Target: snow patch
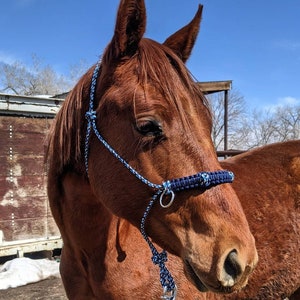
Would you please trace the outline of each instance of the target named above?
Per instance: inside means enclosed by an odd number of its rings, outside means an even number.
[[[0,290],[9,288],[13,288],[31,283],[37,282],[51,277],[60,277],[59,270],[59,264],[57,261],[53,261],[46,259],[32,259],[23,257],[21,258],[17,258],[7,262],[0,266]]]

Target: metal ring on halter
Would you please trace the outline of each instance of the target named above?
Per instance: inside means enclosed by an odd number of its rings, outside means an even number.
[[[160,197],[160,201],[159,199],[161,207],[166,208],[170,207],[172,204],[174,200],[175,196],[174,192],[172,190],[165,188],[161,194]],[[167,194],[170,198],[169,202],[166,204],[163,203],[163,199]]]
[[[161,299],[168,300],[175,300],[177,295],[177,286],[175,285],[174,289],[173,289],[170,291],[167,290],[167,287],[164,287],[163,290],[163,296],[162,294]]]

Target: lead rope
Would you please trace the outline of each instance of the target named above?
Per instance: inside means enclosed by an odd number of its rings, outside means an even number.
[[[152,253],[152,261],[154,264],[159,266],[160,270],[160,282],[163,288],[163,294],[160,298],[167,300],[175,300],[177,292],[177,287],[173,278],[171,274],[165,265],[165,262],[167,262],[167,253],[164,249],[160,254],[158,251],[150,240],[148,236],[145,231],[145,223],[149,213],[153,205],[156,201],[159,196],[163,191],[159,190],[153,195],[151,200],[148,205],[141,220],[140,228],[142,236],[148,244]]]
[[[88,158],[89,150],[89,142],[92,130],[98,139],[111,154],[117,159],[139,180],[152,189],[156,190],[155,194],[152,197],[141,219],[140,230],[143,237],[148,244],[152,253],[152,260],[154,264],[159,266],[160,270],[160,282],[163,288],[163,294],[160,298],[167,300],[176,300],[177,287],[171,274],[165,265],[167,261],[167,253],[164,249],[160,254],[158,251],[150,240],[145,230],[145,223],[151,209],[156,201],[159,199],[161,207],[166,208],[171,206],[175,198],[175,192],[197,188],[205,190],[217,185],[225,183],[231,183],[235,177],[231,171],[222,170],[211,172],[202,172],[189,176],[166,181],[161,184],[157,184],[153,183],[141,175],[124,160],[106,141],[99,132],[96,125],[96,112],[94,109],[94,102],[96,86],[98,75],[100,69],[101,61],[98,61],[94,70],[91,83],[89,108],[85,115],[87,122],[86,137],[85,142],[84,159],[87,175],[89,170]]]

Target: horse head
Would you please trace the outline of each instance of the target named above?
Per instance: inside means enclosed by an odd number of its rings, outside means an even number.
[[[203,171],[211,172],[221,170],[211,138],[212,119],[206,99],[184,64],[192,51],[199,29],[202,12],[201,4],[192,21],[167,39],[162,44],[144,37],[146,22],[145,4],[143,0],[122,0],[119,7],[113,38],[103,53],[95,88],[94,99],[95,125],[105,140],[133,169],[153,183],[159,184],[173,178],[183,177]],[[230,184],[221,184],[207,190],[193,189],[176,192],[173,204],[165,208],[157,203],[154,204],[145,223],[145,230],[155,243],[182,259],[187,277],[200,291],[231,292],[244,287],[257,261],[255,243],[239,200]],[[113,214],[127,220],[138,228],[148,203],[153,194],[153,189],[135,176],[100,143],[96,135],[92,134],[89,139],[88,168],[88,179],[93,192],[104,206]],[[87,109],[89,85],[92,79],[92,69],[79,81],[84,98],[80,106]],[[83,121],[83,126],[81,135],[84,135],[87,122]],[[81,154],[84,142],[77,139],[81,146]],[[81,120],[84,120],[84,109],[82,109]],[[168,194],[163,201],[169,201]]]

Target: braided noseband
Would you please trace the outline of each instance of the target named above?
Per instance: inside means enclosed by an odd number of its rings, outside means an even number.
[[[92,130],[98,139],[111,154],[117,159],[138,179],[148,186],[156,191],[148,205],[141,220],[140,228],[142,235],[148,244],[152,253],[152,259],[153,263],[158,265],[160,269],[160,281],[163,288],[163,292],[162,299],[175,300],[177,289],[176,285],[172,276],[164,264],[167,260],[167,253],[164,249],[160,254],[157,250],[145,232],[145,223],[151,208],[159,198],[160,204],[163,208],[171,207],[175,197],[175,192],[192,189],[200,189],[205,190],[217,185],[225,183],[231,183],[234,178],[233,172],[223,170],[212,172],[200,172],[194,175],[166,181],[161,184],[156,184],[151,182],[140,174],[127,163],[106,141],[99,132],[96,125],[96,112],[94,109],[94,103],[96,84],[101,62],[99,61],[96,66],[93,73],[90,91],[90,99],[89,108],[86,113],[87,125],[87,129],[85,143],[85,164],[87,175],[88,173],[88,166],[89,142]]]

